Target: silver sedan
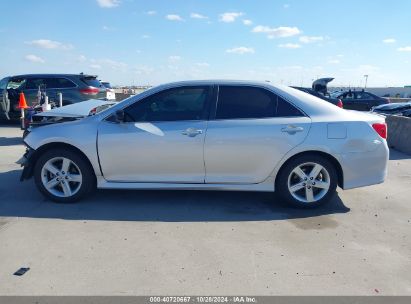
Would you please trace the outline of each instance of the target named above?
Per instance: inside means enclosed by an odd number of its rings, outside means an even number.
[[[130,189],[219,190],[277,192],[283,200],[293,205],[303,207],[314,207],[328,202],[335,193],[337,185],[345,190],[384,182],[387,172],[388,150],[386,139],[387,130],[384,118],[377,115],[344,110],[315,97],[289,87],[275,86],[268,83],[237,81],[189,81],[162,85],[148,90],[93,115],[60,117],[48,123],[33,126],[25,139],[27,151],[21,162],[24,166],[22,181],[33,176],[38,189],[48,198],[57,202],[73,202],[91,193],[95,188]]]

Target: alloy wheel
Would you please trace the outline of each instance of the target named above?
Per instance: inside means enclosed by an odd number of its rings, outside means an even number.
[[[299,165],[292,170],[288,177],[288,189],[291,195],[297,200],[303,203],[309,204],[314,203],[318,201],[324,197],[327,193],[330,187],[330,175],[326,169],[321,165],[317,163],[312,162],[308,162]]]
[[[43,166],[41,172],[41,180],[44,187],[47,191],[56,196],[61,197],[70,197],[76,194],[80,189],[82,184],[83,178],[80,170],[78,166],[71,160],[65,157],[56,157],[47,161]]]

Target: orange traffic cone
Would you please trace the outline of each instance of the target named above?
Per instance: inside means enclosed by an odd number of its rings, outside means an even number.
[[[25,109],[29,108],[29,107],[26,102],[25,97],[23,92],[21,92],[19,96],[19,101],[18,108],[21,109]]]

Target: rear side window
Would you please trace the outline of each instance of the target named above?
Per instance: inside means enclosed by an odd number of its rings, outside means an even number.
[[[273,93],[261,88],[241,86],[220,86],[216,113],[216,119],[229,119],[262,118],[279,117],[304,116],[300,111],[283,99],[274,94]]]
[[[37,89],[40,87],[41,89],[45,89],[46,88],[46,84],[45,79],[41,78],[28,78],[27,81],[27,85],[26,83],[25,89]]]
[[[80,78],[82,82],[86,84],[88,86],[90,86],[98,88],[102,86],[101,82],[95,77],[93,76],[85,76]]]
[[[73,88],[77,86],[71,81],[65,78],[48,78],[50,79],[46,79],[46,84],[47,88]]]

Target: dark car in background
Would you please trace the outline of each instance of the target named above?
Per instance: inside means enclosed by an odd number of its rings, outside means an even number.
[[[394,103],[386,104],[374,107],[371,110],[372,112],[384,115],[397,115],[411,117],[411,101],[407,102],[401,103]]]
[[[292,86],[292,88],[299,90],[312,95],[319,98],[331,103],[341,108],[344,108],[343,103],[340,99],[336,98],[334,98],[328,95],[324,95],[321,93],[309,88],[299,87]]]
[[[345,110],[346,109],[362,111],[370,111],[374,107],[385,104],[389,104],[389,100],[378,96],[369,92],[363,90],[357,91],[347,90],[349,91],[338,91],[331,93],[331,97],[341,99],[344,105]]]
[[[18,106],[19,99],[19,95],[22,91],[25,96],[28,106],[36,106],[38,103],[38,96],[39,90],[46,93],[50,101],[58,101],[58,93],[62,93],[63,101],[63,105],[73,104],[79,102],[91,99],[106,99],[106,89],[97,78],[95,75],[88,75],[80,73],[81,74],[32,74],[12,76],[3,78],[0,82],[0,119],[13,120],[20,117]]]

